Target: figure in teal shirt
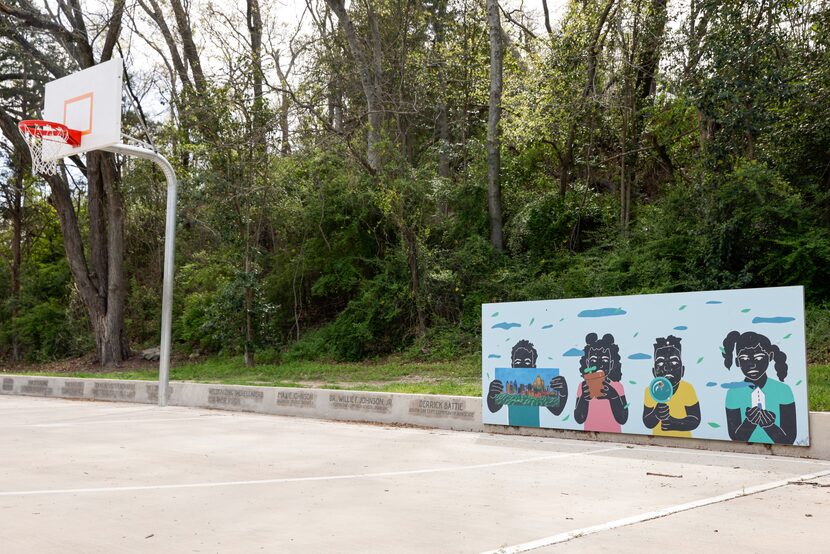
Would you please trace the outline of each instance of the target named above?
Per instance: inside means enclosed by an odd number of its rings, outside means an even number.
[[[533,344],[526,340],[520,340],[513,348],[511,354],[511,367],[533,369],[537,367],[536,363],[538,354]],[[540,427],[539,406],[520,406],[510,405],[508,411],[509,425],[532,427]],[[556,407],[545,406],[553,415],[561,415],[567,401],[568,390],[566,380],[561,376],[556,376],[551,379],[549,386],[559,395],[560,402]],[[494,379],[490,384],[487,399],[487,406],[492,414],[498,411],[504,406],[496,401],[496,396],[502,393],[505,385],[499,379]]]
[[[764,335],[758,333],[731,331],[723,341],[724,366],[729,370],[734,362],[740,368],[745,377],[742,385],[729,389],[726,398],[726,412],[729,435],[733,440],[760,443],[793,444],[796,437],[796,409],[793,395],[789,386],[783,383],[788,373],[787,356]],[[778,380],[769,377],[766,372],[773,361]]]

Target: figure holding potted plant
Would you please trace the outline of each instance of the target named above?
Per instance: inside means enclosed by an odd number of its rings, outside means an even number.
[[[600,339],[596,333],[589,333],[586,337],[586,344],[583,355],[580,359],[580,372],[584,379],[577,391],[577,395],[574,418],[577,423],[584,424],[585,431],[613,432],[621,433],[621,426],[626,423],[628,416],[628,408],[624,388],[621,382],[622,375],[619,349],[612,334],[606,334]]]

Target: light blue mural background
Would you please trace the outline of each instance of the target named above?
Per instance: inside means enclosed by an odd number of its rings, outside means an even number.
[[[594,332],[600,336],[611,333],[620,349],[622,380],[629,408],[628,422],[621,427],[623,433],[652,435],[642,422],[644,391],[653,377],[651,372],[654,340],[671,334],[682,338],[682,358],[686,369],[684,379],[694,387],[701,406],[701,425],[691,433],[694,438],[729,440],[725,410],[726,389],[721,384],[743,380],[743,374],[735,365],[728,371],[724,365],[720,347],[729,331],[753,331],[765,335],[787,355],[788,374],[784,382],[791,388],[795,400],[797,417],[797,445],[809,445],[807,386],[803,286],[753,289],[483,304],[482,309],[482,374],[484,423],[508,425],[507,408],[491,413],[487,407],[486,396],[497,367],[509,366],[512,346],[524,338],[533,343],[538,353],[537,366],[557,367],[568,383],[569,395],[564,411],[557,417],[545,409],[540,409],[540,427],[580,430],[584,427],[573,420],[577,389],[582,381],[578,368],[586,334]],[[778,379],[771,363],[768,373],[769,379]],[[592,310],[597,314],[619,314],[579,317]]]

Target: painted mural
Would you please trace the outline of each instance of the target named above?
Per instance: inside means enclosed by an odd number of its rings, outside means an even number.
[[[803,287],[772,288],[488,304],[482,305],[483,422],[492,424],[740,441],[757,443],[809,445]]]

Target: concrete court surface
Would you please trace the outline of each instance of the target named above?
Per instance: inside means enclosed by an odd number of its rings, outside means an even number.
[[[720,552],[818,552],[824,548],[830,512],[830,462],[581,441],[391,427],[186,408],[5,396],[0,399],[0,548],[3,553],[91,552],[417,552],[421,553],[540,552],[644,552],[651,544],[677,552]]]

